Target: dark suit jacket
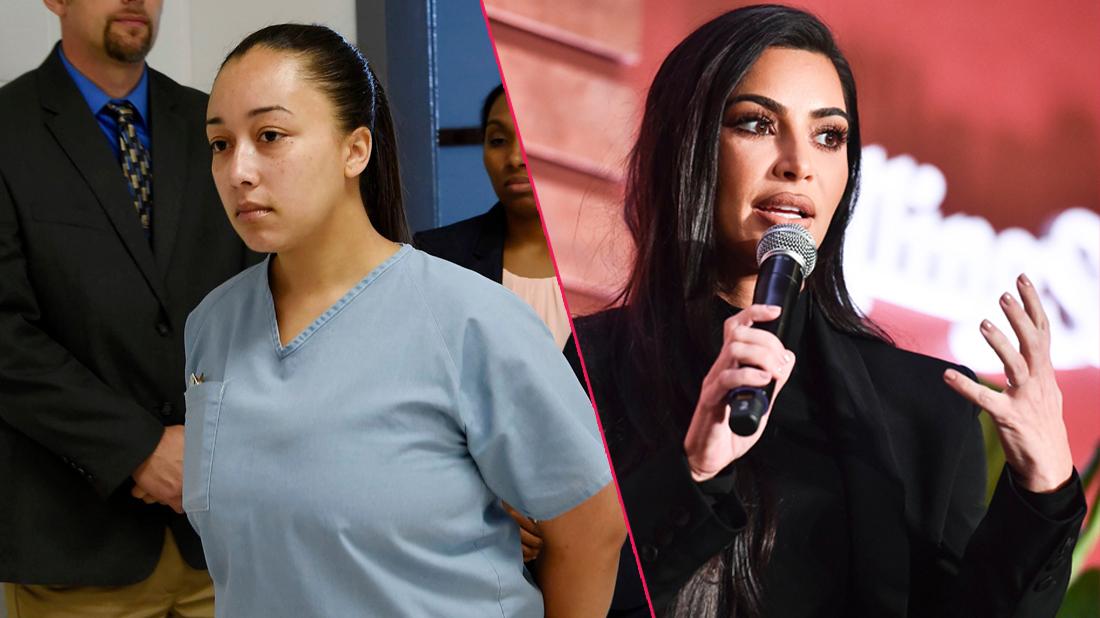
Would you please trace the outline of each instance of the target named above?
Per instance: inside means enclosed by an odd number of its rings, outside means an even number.
[[[815,362],[821,372],[816,395],[837,410],[838,465],[844,480],[851,541],[849,615],[883,617],[1006,616],[1036,618],[1055,616],[1070,575],[1069,559],[1086,510],[1078,479],[1062,495],[1059,518],[1042,514],[1005,472],[987,510],[983,502],[986,473],[978,410],[949,389],[940,378],[949,363],[837,332],[815,311],[803,335],[804,345],[815,354],[800,353],[799,363]],[[645,420],[656,415],[646,398],[644,376],[634,375],[628,351],[612,349],[608,334],[623,314],[617,309],[574,321],[650,595],[658,612],[702,564],[731,543],[747,521],[738,495],[716,501],[692,481],[682,449],[682,436],[660,436]],[[798,594],[799,582],[792,581],[781,594]],[[575,354],[569,355],[576,371],[581,370]]]
[[[504,206],[499,202],[486,213],[445,226],[420,232],[414,235],[413,242],[416,247],[430,254],[472,270],[498,283],[502,283],[503,269],[503,253],[507,227],[506,216]]]
[[[144,504],[130,496],[131,474],[154,450],[166,425],[183,424],[185,375],[182,337],[185,318],[207,292],[254,260],[228,224],[211,179],[209,150],[204,131],[206,96],[149,69],[149,85],[153,180],[153,248],[144,237],[118,160],[55,50],[41,66],[0,88],[0,580],[29,583],[111,585],[139,582],[151,573],[160,554],[166,524],[174,533],[184,557],[192,566],[205,567],[201,546],[185,517],[163,506]]]

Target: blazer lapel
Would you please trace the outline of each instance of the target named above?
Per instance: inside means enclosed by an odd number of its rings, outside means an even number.
[[[836,430],[834,434],[839,441],[840,465],[845,481],[850,522],[853,594],[850,608],[854,616],[905,616],[908,604],[909,572],[909,545],[904,490],[885,418],[888,414],[880,401],[862,358],[848,336],[837,332],[827,323],[820,311],[811,309],[808,343],[814,347],[820,370],[817,378],[835,412]]]
[[[155,258],[162,278],[166,278],[182,212],[188,166],[188,145],[190,141],[185,120],[177,111],[176,102],[166,88],[166,78],[150,68],[150,104],[153,168],[153,215],[152,220]]]
[[[42,107],[52,114],[46,118],[45,124],[86,182],[106,214],[127,250],[161,304],[167,307],[167,295],[161,278],[154,265],[153,253],[143,232],[120,167],[95,119],[60,60],[55,49],[36,73]]]
[[[498,202],[493,208],[482,216],[481,225],[473,252],[474,264],[472,269],[486,277],[501,283],[503,276],[503,251],[507,228],[506,216],[503,204]]]

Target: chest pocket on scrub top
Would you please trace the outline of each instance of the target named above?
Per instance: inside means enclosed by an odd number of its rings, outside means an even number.
[[[199,512],[208,510],[212,463],[225,382],[205,382],[191,385],[185,391],[186,412],[185,421],[185,446],[183,492],[183,507],[186,512]]]

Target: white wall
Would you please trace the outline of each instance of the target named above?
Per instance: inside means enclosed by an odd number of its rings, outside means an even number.
[[[352,41],[356,40],[355,0],[172,0],[165,0],[158,39],[148,59],[150,65],[181,83],[208,91],[220,63],[228,51],[246,35],[266,25],[285,22],[320,23],[333,28]],[[58,20],[39,0],[1,0],[0,5],[0,85],[39,65],[60,36]]]

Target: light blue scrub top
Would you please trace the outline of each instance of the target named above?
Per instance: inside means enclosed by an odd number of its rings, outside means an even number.
[[[523,565],[518,527],[500,506],[501,498],[532,518],[550,519],[578,505],[610,482],[610,472],[591,405],[546,327],[528,306],[504,288],[479,275],[404,245],[284,348],[280,343],[268,278],[268,259],[212,291],[188,318],[185,336],[188,374],[183,507],[202,539],[214,585],[218,617],[489,616],[543,616],[542,598]],[[204,381],[192,385],[192,373]]]

